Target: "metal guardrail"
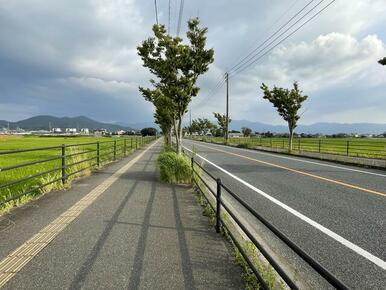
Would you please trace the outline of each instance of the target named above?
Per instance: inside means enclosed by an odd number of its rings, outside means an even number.
[[[191,159],[191,165],[194,176],[199,178],[203,185],[207,188],[214,198],[217,206],[213,206],[204,192],[197,180],[193,178],[195,184],[207,200],[209,205],[215,213],[216,217],[216,232],[220,232],[221,227],[225,228],[233,242],[255,275],[262,289],[269,289],[269,287],[262,277],[253,263],[251,259],[224,222],[221,216],[222,209],[224,209],[255,246],[262,254],[280,276],[291,289],[299,289],[296,284],[280,265],[257,240],[239,218],[237,213],[233,212],[224,202],[222,195],[223,189],[232,197],[267,228],[279,239],[285,244],[331,285],[337,289],[349,289],[347,286],[291,240],[282,232],[250,206],[221,181],[221,179],[216,177],[207,170],[192,157],[188,155]],[[214,191],[200,174],[195,169],[196,166],[212,180],[216,182],[216,191]]]
[[[15,180],[10,180],[0,185],[0,207],[14,200],[16,200],[26,195],[38,192],[48,186],[54,183],[59,182],[66,184],[69,178],[86,170],[95,169],[100,168],[102,164],[108,163],[115,160],[119,157],[125,157],[129,151],[136,149],[149,142],[157,137],[148,137],[136,137],[126,138],[108,141],[72,144],[64,144],[57,146],[53,146],[15,150],[0,151],[0,158],[21,154],[25,155],[31,152],[38,152],[44,155],[55,156],[0,167],[0,180],[4,179],[1,175],[25,168],[30,168],[37,165],[42,166],[47,166],[49,169],[22,176],[18,176]],[[40,178],[41,179],[49,177],[47,181],[4,198],[6,189],[9,193],[17,192],[14,187],[22,185]],[[79,159],[74,160],[75,157]]]
[[[298,138],[293,139],[293,150],[300,152],[312,152],[324,154],[333,154],[353,157],[376,158],[382,159],[386,158],[386,138],[385,141],[372,140],[372,141],[361,139],[357,140],[329,139],[320,139]],[[239,145],[244,144],[247,146],[257,146],[276,149],[288,149],[288,140],[283,138],[251,138],[241,137],[239,138],[230,138],[229,143],[237,144]],[[201,140],[207,142],[218,142],[219,138],[214,137],[201,136],[203,137],[193,138],[193,140]]]

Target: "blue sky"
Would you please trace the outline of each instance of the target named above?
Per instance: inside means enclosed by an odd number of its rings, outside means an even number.
[[[151,121],[153,112],[151,104],[144,101],[137,90],[139,85],[148,85],[150,74],[142,66],[135,47],[144,39],[151,35],[151,26],[154,22],[154,1],[119,0],[115,1],[101,0],[13,0],[0,2],[0,118],[13,121],[39,114],[49,114],[59,116],[85,115],[101,121],[129,123]],[[265,82],[270,85],[289,86],[296,80],[309,98],[304,106],[301,123],[308,124],[318,122],[369,122],[386,123],[386,68],[377,64],[377,60],[386,54],[386,0],[338,0],[323,13],[253,66],[230,79],[230,110],[232,119],[245,119],[275,124],[284,124],[269,103],[262,99],[258,84]],[[193,117],[211,117],[214,111],[221,112],[225,110],[224,86],[208,96],[226,70],[265,39],[310,0],[289,0],[193,1],[185,0],[182,34],[185,30],[187,18],[199,15],[203,24],[209,28],[208,46],[215,48],[215,61],[209,72],[200,79],[201,93],[193,102],[191,107]],[[158,0],[160,22],[168,25],[168,0]],[[179,1],[171,0],[171,33],[174,35]]]

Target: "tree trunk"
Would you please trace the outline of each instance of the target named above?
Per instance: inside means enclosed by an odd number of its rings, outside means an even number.
[[[289,128],[289,152],[293,151],[292,150],[293,140],[293,129],[290,125]]]
[[[176,144],[176,151],[178,155],[178,148],[180,147],[179,140],[180,142],[179,136],[179,132],[176,120],[174,122],[174,129]]]
[[[184,114],[180,115],[177,121],[178,123],[176,132],[177,131],[178,131],[176,135],[177,143],[177,153],[179,156],[182,152],[182,125],[183,115]]]

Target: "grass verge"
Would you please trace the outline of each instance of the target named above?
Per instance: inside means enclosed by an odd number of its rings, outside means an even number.
[[[192,184],[192,170],[189,158],[184,155],[178,155],[173,149],[169,147],[165,147],[159,156],[157,161],[160,171],[160,176],[161,180],[169,183],[182,184]]]

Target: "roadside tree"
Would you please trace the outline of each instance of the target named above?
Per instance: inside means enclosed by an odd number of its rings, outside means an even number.
[[[221,130],[221,134],[224,138],[226,136],[227,122],[227,118],[225,114],[218,113],[214,112],[214,116],[217,120],[219,126]],[[231,123],[231,119],[229,117],[228,124]]]
[[[246,127],[242,127],[242,132],[244,136],[245,137],[249,137],[251,135],[252,131],[251,129]]]
[[[271,102],[278,112],[281,117],[287,122],[289,130],[289,151],[292,151],[292,145],[294,129],[297,127],[297,123],[300,118],[299,111],[301,107],[303,102],[309,97],[301,93],[303,92],[299,90],[298,83],[296,82],[292,85],[294,86],[292,90],[277,87],[275,86],[271,91],[263,82],[260,88],[262,89],[264,94],[263,98]]]
[[[151,84],[166,98],[170,99],[170,105],[169,109],[173,115],[173,128],[176,139],[177,153],[181,155],[182,149],[182,122],[188,106],[190,102],[199,92],[199,88],[196,84],[199,76],[203,74],[208,70],[209,64],[213,62],[213,57],[214,53],[213,49],[205,49],[206,41],[207,28],[200,28],[198,17],[188,21],[188,25],[187,38],[190,44],[184,44],[181,38],[169,35],[164,25],[154,25],[153,28],[154,37],[149,38],[142,43],[137,49],[140,56],[143,62],[143,66],[149,68],[150,72],[157,77],[157,81],[151,80]]]

